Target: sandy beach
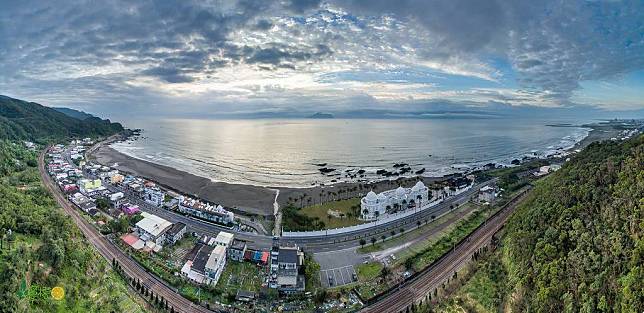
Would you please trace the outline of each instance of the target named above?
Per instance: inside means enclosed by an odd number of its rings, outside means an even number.
[[[238,214],[251,215],[260,215],[273,218],[274,202],[276,190],[280,192],[277,200],[280,206],[284,206],[289,200],[299,205],[310,205],[335,199],[355,197],[366,194],[370,190],[377,192],[395,188],[400,185],[410,187],[420,178],[416,177],[402,177],[395,180],[384,180],[370,184],[366,183],[336,183],[332,185],[307,187],[303,188],[277,187],[268,187],[220,182],[215,181],[166,166],[131,157],[117,151],[109,146],[110,141],[124,138],[114,138],[100,144],[89,155],[90,159],[104,165],[113,166],[122,171],[146,178],[166,187],[188,195],[192,195],[231,208]],[[620,132],[610,125],[595,125],[584,125],[592,129],[588,136],[575,145],[572,149],[582,149],[592,142],[609,139]],[[444,177],[421,177],[425,184],[443,180],[450,176]]]
[[[115,166],[119,170],[149,179],[159,184],[182,193],[199,197],[212,202],[235,209],[236,213],[241,213],[272,216],[275,192],[269,188],[237,184],[231,184],[220,182],[214,182],[209,179],[201,177],[169,167],[130,157],[115,150],[103,144],[89,157],[102,165]]]
[[[318,203],[322,200],[327,201],[332,198],[345,198],[364,194],[370,190],[378,192],[394,188],[400,185],[410,187],[416,182],[418,178],[400,178],[396,180],[385,180],[371,184],[361,183],[339,183],[331,185],[302,188],[276,187],[267,187],[219,182],[214,181],[166,166],[131,157],[119,152],[108,146],[109,142],[101,143],[88,157],[101,164],[114,167],[122,171],[151,180],[161,185],[185,194],[191,195],[232,208],[239,214],[252,215],[262,215],[272,218],[275,195],[275,190],[279,190],[278,203],[283,206],[291,199],[301,199],[304,195],[304,200],[297,200],[297,204],[303,201],[304,205]],[[434,181],[444,180],[446,178],[422,177],[423,181],[427,184]]]

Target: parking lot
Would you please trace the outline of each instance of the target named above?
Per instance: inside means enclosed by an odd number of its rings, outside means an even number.
[[[325,270],[320,270],[320,279],[322,286],[326,288],[340,286],[348,284],[353,282],[357,278],[357,274],[352,264],[347,266]]]

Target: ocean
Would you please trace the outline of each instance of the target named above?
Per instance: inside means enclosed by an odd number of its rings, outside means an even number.
[[[578,127],[553,127],[546,124],[565,123],[580,124],[577,120],[503,119],[251,119],[244,120],[190,119],[137,120],[128,122],[126,126],[145,130],[137,139],[111,144],[113,148],[126,155],[168,166],[217,181],[267,186],[306,187],[314,184],[361,180],[368,181],[383,178],[375,172],[382,169],[393,172],[399,170],[394,164],[406,163],[411,170],[406,175],[411,175],[424,168],[423,176],[439,176],[476,167],[490,162],[508,164],[514,159],[526,156],[543,156],[559,149],[569,148],[588,134],[589,129]],[[335,170],[326,174],[320,172],[323,167]]]

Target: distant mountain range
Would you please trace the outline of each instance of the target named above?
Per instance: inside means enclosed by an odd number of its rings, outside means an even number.
[[[334,115],[329,113],[316,112],[316,113],[310,116],[309,117],[309,118],[320,119],[330,119],[334,118]]]
[[[29,102],[0,95],[0,139],[15,140],[29,140],[39,142],[48,142],[77,137],[84,137],[107,136],[123,130],[122,125],[98,118],[86,113],[70,109],[63,108],[64,113],[57,109],[49,108],[33,102]]]

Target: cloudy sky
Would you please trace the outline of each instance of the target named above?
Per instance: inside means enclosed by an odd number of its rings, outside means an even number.
[[[196,1],[58,1],[0,0],[0,93],[53,106],[67,106],[105,115],[134,114],[216,114],[262,112],[339,112],[349,110],[376,109],[419,111],[435,108],[530,107],[599,109],[624,112],[644,109],[644,1],[427,0],[285,1],[248,0]]]

